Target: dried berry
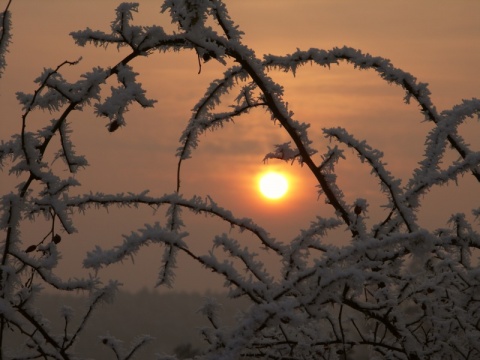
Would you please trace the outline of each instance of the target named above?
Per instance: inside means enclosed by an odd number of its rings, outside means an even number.
[[[118,120],[115,120],[111,122],[108,126],[108,130],[109,132],[113,132],[117,130],[120,126],[120,124]]]
[[[36,245],[31,245],[24,251],[27,253],[34,251],[37,247]]]
[[[61,236],[57,234],[55,234],[53,238],[53,242],[56,244],[60,243],[61,241]]]
[[[204,62],[208,62],[212,57],[209,53],[204,53],[202,56],[202,57],[204,61]]]

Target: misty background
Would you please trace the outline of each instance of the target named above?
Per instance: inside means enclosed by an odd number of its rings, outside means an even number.
[[[222,326],[228,326],[233,324],[237,315],[248,308],[249,304],[248,300],[242,299],[230,300],[225,294],[208,292],[202,294],[194,292],[175,292],[161,293],[144,288],[136,293],[121,291],[117,294],[113,303],[99,305],[92,314],[74,347],[75,351],[86,358],[99,359],[105,359],[114,358],[114,353],[102,343],[102,336],[110,335],[122,341],[125,350],[129,350],[130,344],[138,335],[149,335],[154,338],[139,351],[135,358],[146,358],[153,359],[155,354],[177,354],[181,360],[182,350],[200,351],[205,344],[199,331],[202,327],[212,327],[207,318],[198,312],[207,298],[212,298],[220,303],[219,316]],[[87,310],[88,298],[74,294],[67,294],[42,293],[35,301],[35,305],[44,317],[48,319],[51,327],[57,335],[61,336],[64,330],[65,322],[61,315],[63,306],[71,307],[74,311],[72,321],[68,329],[73,332]],[[17,336],[18,334],[13,331],[8,334],[7,342],[18,345],[19,350],[24,345]]]

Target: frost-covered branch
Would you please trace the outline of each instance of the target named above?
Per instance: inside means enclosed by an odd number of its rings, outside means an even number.
[[[356,150],[360,159],[362,162],[366,161],[371,165],[373,173],[380,179],[382,188],[388,195],[394,210],[398,211],[409,232],[416,230],[418,227],[415,222],[416,217],[412,209],[412,204],[406,203],[404,199],[405,197],[401,188],[399,179],[394,179],[388,170],[386,170],[381,160],[383,153],[375,149],[373,149],[363,141],[359,141],[349,134],[344,129],[338,128],[333,128],[329,129],[324,129],[324,132],[327,136],[336,138],[339,141]]]
[[[73,197],[67,202],[66,206],[70,208],[75,208],[82,212],[92,206],[98,208],[112,206],[136,206],[141,204],[150,206],[156,208],[162,205],[175,205],[187,208],[191,210],[195,213],[200,213],[209,214],[219,218],[229,223],[230,225],[252,233],[259,239],[264,246],[277,252],[282,253],[283,248],[281,244],[271,238],[265,230],[256,224],[251,219],[245,218],[237,218],[229,211],[219,206],[210,198],[205,201],[196,195],[191,199],[185,199],[177,194],[166,195],[162,197],[149,197],[147,191],[140,194],[124,194],[108,195],[99,193],[97,194],[89,194],[77,197]],[[41,203],[37,204],[41,207]]]
[[[425,83],[417,83],[416,78],[400,69],[396,68],[386,59],[365,54],[358,50],[344,46],[343,48],[335,48],[329,51],[316,49],[312,48],[307,51],[298,50],[294,53],[286,56],[280,56],[266,55],[264,64],[268,67],[275,68],[279,68],[285,71],[291,71],[295,74],[298,67],[308,62],[314,62],[322,66],[326,66],[330,67],[331,64],[338,64],[338,60],[345,60],[353,64],[356,68],[363,69],[374,69],[386,81],[390,83],[394,83],[402,87],[407,91],[404,99],[407,104],[413,96],[420,106],[422,112],[428,120],[438,124],[441,120],[443,116],[438,113],[430,98],[430,92]],[[464,158],[471,152],[459,135],[449,133],[447,138],[451,146]],[[480,183],[480,171],[477,169],[471,169],[472,173]]]
[[[9,10],[12,0],[8,0],[5,10],[0,14],[0,79],[6,67],[6,55],[8,51],[8,46],[9,46],[12,34],[11,33],[11,14]]]

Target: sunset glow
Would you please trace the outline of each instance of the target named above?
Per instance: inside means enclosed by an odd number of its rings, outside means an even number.
[[[226,4],[231,17],[244,33],[242,42],[262,60],[265,53],[280,56],[315,48],[328,50],[345,45],[390,60],[394,66],[410,73],[420,82],[429,84],[432,101],[440,112],[478,95],[480,52],[479,1],[455,1],[438,3],[433,0],[389,3],[388,9],[374,2],[290,1],[242,1],[227,0]],[[344,128],[357,139],[382,152],[386,169],[404,185],[424,158],[426,135],[435,128],[434,122],[428,122],[413,98],[407,106],[404,88],[387,83],[374,69],[360,71],[344,60],[332,67],[312,65],[298,67],[295,76],[272,67],[265,73],[283,90],[282,97],[297,122],[311,125],[307,130],[312,149],[319,151],[313,158],[320,164],[328,150],[338,145],[344,156],[335,166],[336,184],[343,194],[346,207],[352,206],[359,197],[367,200],[369,221],[373,224],[384,221],[388,193],[382,192],[368,162],[359,160],[355,150],[324,136],[323,128]],[[170,51],[139,57],[130,63],[148,98],[158,100],[153,108],[144,108],[133,102],[125,119],[127,125],[112,133],[107,130],[108,118],[97,117],[93,106],[85,106],[68,119],[77,153],[87,158],[89,166],[73,176],[88,191],[114,194],[149,190],[152,197],[173,193],[177,185],[179,139],[192,117],[192,110],[204,96],[212,82],[221,83],[227,68],[239,64],[230,59],[225,65],[214,59],[200,64],[196,51]],[[181,168],[181,193],[185,198],[210,196],[221,208],[230,210],[235,216],[251,218],[274,238],[288,244],[318,216],[328,218],[336,216],[333,208],[318,191],[318,182],[306,166],[274,159],[264,162],[265,155],[275,151],[275,145],[290,142],[289,134],[260,106],[211,131],[202,132],[198,146]],[[7,143],[11,135],[21,133],[23,111],[15,92],[33,93],[38,85],[33,82],[47,68],[55,69],[61,62],[83,58],[77,65],[62,67],[66,81],[77,83],[81,75],[99,67],[107,69],[120,62],[131,48],[77,46],[69,33],[87,28],[108,32],[120,0],[104,0],[96,2],[47,1],[12,1],[13,36],[6,58],[7,66],[0,78],[1,140]],[[136,210],[124,208],[72,216],[77,231],[62,242],[61,275],[66,278],[88,275],[82,265],[84,255],[102,241],[102,248],[115,247],[124,235],[160,219],[149,207]],[[448,185],[425,195],[422,213],[417,214],[425,229],[441,228],[452,214],[478,207],[477,182],[470,176],[458,177],[463,187]],[[158,274],[150,268],[159,261],[158,251],[142,251],[135,262],[102,270],[103,279],[119,278],[127,291],[135,292],[156,283]],[[176,276],[175,288],[184,291],[223,290],[223,281],[183,261]],[[161,1],[142,1],[133,21],[140,26],[162,26],[167,33],[178,30],[167,13],[159,14]],[[211,240],[216,236],[217,222],[186,211],[190,232],[199,250],[211,251]],[[282,195],[270,196],[261,191],[260,179],[268,172],[284,174],[287,183]],[[479,151],[480,123],[468,117],[459,132],[475,151]],[[231,112],[237,95],[241,101],[245,83],[239,82],[220,98],[218,113]],[[26,131],[47,127],[57,115],[36,111]],[[7,194],[18,185],[18,178],[9,175],[6,164],[0,184]],[[328,234],[323,241],[340,246],[346,245],[345,234],[341,228],[338,233]],[[39,230],[27,221],[22,233],[25,238],[37,239]],[[123,86],[111,81],[101,98],[109,97],[110,87]],[[53,162],[56,151],[45,154],[46,163]],[[246,235],[247,241],[250,249],[256,243]],[[458,155],[451,150],[450,158],[455,161]],[[264,186],[273,193],[273,185]],[[262,259],[267,266],[274,262]],[[461,67],[457,60],[462,53]]]

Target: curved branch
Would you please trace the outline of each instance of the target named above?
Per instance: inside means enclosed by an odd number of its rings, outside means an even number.
[[[264,66],[273,68],[277,67],[295,73],[297,67],[308,62],[314,62],[322,66],[327,66],[338,63],[338,60],[345,60],[362,69],[373,69],[379,73],[382,78],[388,82],[392,82],[404,88],[407,93],[405,99],[407,103],[412,96],[419,104],[422,112],[427,119],[437,124],[442,120],[442,116],[439,115],[429,96],[430,94],[426,84],[416,82],[416,78],[400,69],[393,67],[389,61],[380,57],[373,57],[368,54],[363,54],[358,50],[347,47],[342,48],[335,48],[328,51],[316,49],[311,49],[304,51],[299,50],[292,54],[285,56],[277,56],[269,55],[265,56]],[[462,139],[458,134],[448,134],[447,138],[451,146],[464,158],[471,152]],[[480,169],[472,169],[472,173],[480,183]]]

